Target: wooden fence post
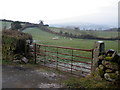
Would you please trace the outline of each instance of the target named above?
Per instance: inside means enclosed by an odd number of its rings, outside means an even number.
[[[94,46],[93,55],[92,69],[92,73],[94,73],[96,68],[97,68],[99,59],[99,57],[98,59],[99,55],[103,54],[105,51],[105,46],[103,41],[96,41]]]

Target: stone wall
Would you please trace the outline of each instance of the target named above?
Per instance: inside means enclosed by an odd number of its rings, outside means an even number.
[[[29,40],[30,40],[32,44],[32,36],[28,34],[21,32],[20,32],[16,30],[5,30],[3,31],[2,32],[2,59],[7,61],[20,60],[23,56],[27,57],[27,52],[28,54],[27,50],[28,48],[26,46],[26,41]]]
[[[95,45],[93,53],[93,62],[92,69],[92,73],[96,74],[102,78],[108,81],[115,82],[120,82],[120,54],[117,54],[117,52],[111,49],[109,49],[109,50],[105,52],[104,48],[105,50],[105,47],[104,42],[100,41],[99,41],[95,43]]]

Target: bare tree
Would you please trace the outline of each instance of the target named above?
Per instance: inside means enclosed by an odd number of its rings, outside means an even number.
[[[39,25],[44,25],[43,20],[39,20]]]

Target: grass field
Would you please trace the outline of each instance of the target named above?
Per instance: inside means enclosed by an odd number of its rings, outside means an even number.
[[[85,49],[93,49],[95,41],[99,41],[98,40],[94,40],[82,39],[74,39],[70,40],[70,38],[60,36],[53,34],[43,31],[38,28],[27,28],[29,29],[24,29],[26,30],[22,31],[28,33],[32,35],[34,40],[38,43],[42,44],[51,45],[61,46],[68,47],[76,48]],[[115,37],[119,34],[118,33],[114,31],[113,33],[113,31],[109,32],[105,31],[84,31],[82,30],[78,31],[80,30],[65,29],[61,28],[49,27],[52,31],[58,32],[62,31],[64,32],[68,32],[74,34],[80,35],[81,34],[88,34],[95,35],[101,37]],[[111,49],[118,50],[118,42],[116,41],[111,41],[103,40],[105,43],[106,48],[105,48],[106,50]],[[1,23],[0,27],[2,27],[2,28],[6,25],[7,28],[9,28],[11,24],[10,22],[0,22]],[[51,39],[55,37],[57,37],[60,39],[56,40]],[[82,54],[85,55],[89,56],[89,54],[85,53]],[[67,52],[69,52],[68,50]]]
[[[67,32],[77,35],[82,35],[80,34],[84,35],[88,34],[99,37],[110,38],[117,37],[118,36],[118,32],[116,31],[94,31],[90,30],[92,31],[86,30],[76,30],[70,29],[60,28],[50,27],[48,28],[55,32],[58,32],[59,34],[60,31]]]
[[[80,30],[76,30],[64,28],[63,28],[50,27],[48,28],[55,32],[58,32],[59,34],[60,31],[67,32],[77,35],[84,35],[88,34],[93,35],[99,37],[109,38],[113,38],[118,36],[118,32],[116,31],[92,31]],[[0,28],[4,28],[6,25],[7,30],[11,25],[11,22],[0,21]],[[119,31],[119,33],[120,33],[120,32]]]
[[[82,39],[74,39],[70,40],[70,38],[65,38],[61,36],[57,36],[57,35],[46,32],[41,30],[37,28],[29,28],[23,31],[24,32],[28,33],[32,35],[34,40],[39,41],[37,43],[45,44],[48,45],[52,45],[63,46],[76,48],[87,49],[92,49],[94,46],[95,41],[99,41],[98,40],[94,40]],[[106,50],[109,49],[113,49],[118,50],[118,41],[114,41],[102,40],[105,42]],[[60,39],[56,40],[51,39],[55,37],[57,37]]]
[[[2,28],[3,29],[6,25],[6,29],[10,28],[11,24],[11,22],[0,21],[0,28]]]
[[[22,32],[28,33],[32,35],[34,40],[36,41],[36,43],[48,45],[54,45],[59,46],[70,47],[74,48],[87,49],[93,49],[95,41],[99,41],[98,40],[94,40],[82,39],[74,39],[70,40],[70,38],[65,38],[61,36],[55,35],[57,34],[52,34],[41,30],[38,28],[30,28],[26,29]],[[117,50],[118,48],[118,42],[116,41],[110,41],[104,40],[106,48],[106,50],[111,49]],[[74,51],[74,54],[80,56],[88,57],[92,57],[92,53],[88,52],[78,51]],[[73,58],[76,60],[86,61],[88,62],[91,60],[87,59],[75,58],[77,57]],[[63,52],[67,54],[71,54],[71,51],[69,50],[62,50],[59,52]],[[69,58],[69,59],[72,57],[63,55],[61,57],[65,58]],[[55,37],[57,37],[60,39],[56,40],[51,39]],[[51,50],[48,48],[50,51],[54,51],[55,53],[55,49],[51,49]],[[48,58],[50,58],[49,56]],[[53,54],[54,56],[54,53]]]
[[[61,32],[59,31],[67,32],[77,35],[81,35],[82,34],[83,35],[88,34],[100,37],[109,38],[117,37],[118,36],[118,32],[116,31],[92,31],[80,30],[76,30],[64,28],[63,28],[50,27],[48,28],[55,32]],[[5,25],[7,29],[8,28],[11,26],[11,22],[0,21],[0,28],[4,28]]]

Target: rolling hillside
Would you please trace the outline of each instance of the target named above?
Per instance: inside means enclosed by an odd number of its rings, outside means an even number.
[[[86,35],[87,34],[99,37],[108,38],[114,38],[118,36],[118,32],[115,30],[116,31],[112,30],[112,31],[107,30],[103,31],[99,30],[95,31],[91,30],[77,30],[65,28],[60,28],[52,27],[48,27],[49,29],[55,32],[59,33],[61,30],[64,34],[66,32],[71,33],[75,35]],[[1,21],[0,22],[0,28],[3,29],[5,28],[6,25],[6,29],[10,28],[11,24],[11,22]],[[119,31],[119,33],[120,33],[120,32]]]
[[[11,22],[1,21],[0,22],[0,28],[3,29],[4,29],[5,26],[6,28],[6,29],[10,28],[11,24]]]
[[[92,49],[94,45],[94,42],[99,40],[94,40],[80,39],[73,39],[71,40],[70,38],[66,38],[61,36],[58,36],[54,34],[49,33],[39,29],[40,28],[27,28],[29,29],[24,29],[26,30],[22,31],[28,33],[32,35],[34,40],[38,43],[50,45],[64,46],[69,47],[77,48],[88,49]],[[109,49],[113,49],[118,50],[118,42],[116,41],[110,41],[104,40],[106,46],[106,50]],[[58,40],[53,40],[53,38],[56,38],[54,37],[58,37]]]
[[[118,36],[118,32],[116,30],[114,31],[115,30],[111,31],[107,30],[109,31],[105,30],[105,31],[98,30],[96,31],[90,30],[77,30],[64,28],[60,28],[50,27],[48,28],[55,32],[58,32],[58,34],[61,30],[63,32],[67,32],[77,35],[84,35],[88,34],[99,37],[108,38],[113,38]],[[119,31],[119,33],[120,33],[120,32]]]
[[[95,41],[99,41],[98,40],[94,40],[80,39],[74,39],[70,40],[70,38],[66,38],[61,36],[55,35],[57,34],[52,34],[39,29],[40,28],[29,28],[27,29],[26,29],[22,32],[30,33],[33,37],[34,41],[35,39],[37,43],[45,44],[50,45],[64,46],[69,47],[78,48],[89,49],[93,48],[94,44]],[[49,27],[49,29],[51,29],[53,31],[58,32],[62,31],[64,32],[68,32],[74,34],[79,35],[83,34],[81,35],[89,34],[101,37],[116,37],[118,34],[118,32],[114,31],[88,31],[80,30],[76,30],[61,28]],[[104,41],[106,45],[106,49],[113,49],[118,50],[118,42],[116,41],[110,41],[104,40]],[[6,28],[9,28],[11,24],[11,22],[4,22],[0,21],[0,28],[3,28],[6,24]],[[58,40],[54,40],[51,38],[56,38],[57,36]]]

